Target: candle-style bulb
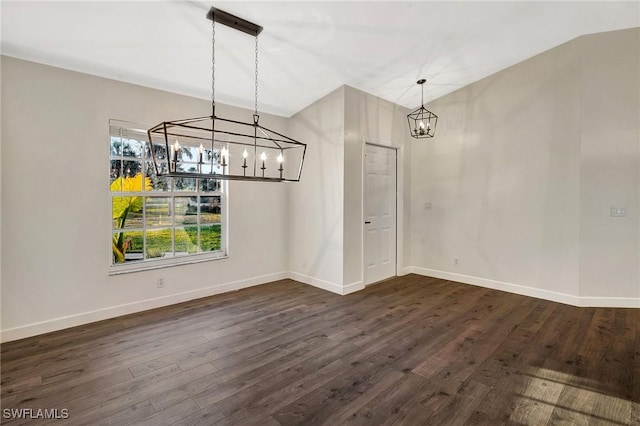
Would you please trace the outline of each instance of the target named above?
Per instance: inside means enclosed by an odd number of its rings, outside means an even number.
[[[203,154],[204,148],[202,142],[199,146],[198,165],[198,170],[200,173],[202,166],[201,166],[203,163]]]
[[[282,152],[280,152],[277,158],[278,164],[279,162],[279,166],[278,170],[280,174],[280,179],[284,178],[283,177],[283,173],[284,169],[283,164],[284,158],[282,154]]]
[[[178,158],[178,151],[180,147],[180,146],[177,140],[176,139],[175,144],[171,145],[172,155],[173,159],[172,157],[171,167],[172,167],[175,172],[177,168]]]
[[[243,171],[243,175],[246,176],[247,162],[248,153],[246,149],[245,148],[242,154],[243,158],[243,166],[242,164]]]
[[[265,165],[265,161],[267,157],[266,152],[265,154],[264,150],[260,156],[261,162],[262,160],[262,165],[260,168],[262,171],[262,177],[266,176],[265,175],[266,166]]]
[[[226,147],[222,147],[221,152],[221,165],[223,166],[223,170],[228,164],[227,165],[228,155],[228,151]]]
[[[420,121],[419,123],[419,127],[420,129],[424,129],[425,127],[425,125],[423,121]]]

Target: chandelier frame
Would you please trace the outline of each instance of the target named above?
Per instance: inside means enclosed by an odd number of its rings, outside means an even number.
[[[415,83],[421,86],[422,93],[421,106],[407,115],[408,124],[411,136],[416,139],[429,138],[434,137],[437,124],[438,116],[424,107],[424,84],[426,83],[426,79],[420,79]]]
[[[219,9],[211,7],[206,16],[212,23],[212,60],[211,115],[162,122],[147,130],[156,175],[180,178],[200,178],[272,182],[300,182],[306,151],[306,144],[263,126],[259,123],[258,104],[258,35],[262,32],[263,27]],[[255,37],[255,109],[251,121],[245,122],[221,117],[216,114],[215,89],[215,30],[216,22]]]

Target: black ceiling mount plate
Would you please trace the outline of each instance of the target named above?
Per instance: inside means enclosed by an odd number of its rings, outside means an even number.
[[[219,9],[211,7],[206,16],[209,19],[237,30],[257,37],[262,31],[263,27]]]
[[[421,79],[417,81],[417,84],[421,85],[425,83],[426,83],[426,79]]]

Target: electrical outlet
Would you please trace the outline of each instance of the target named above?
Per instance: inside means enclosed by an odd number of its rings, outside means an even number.
[[[459,264],[459,260],[458,258],[454,258],[454,266],[458,266]]]
[[[425,202],[424,205],[424,210],[431,210],[432,208],[432,203],[430,202]]]
[[[165,284],[164,285],[164,280],[163,278],[159,278],[157,281],[157,288],[164,288]]]

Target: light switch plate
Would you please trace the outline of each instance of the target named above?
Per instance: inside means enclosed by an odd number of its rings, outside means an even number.
[[[611,217],[626,217],[626,210],[625,208],[615,207],[611,207],[610,209],[610,213]]]

